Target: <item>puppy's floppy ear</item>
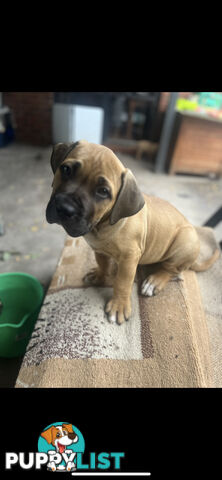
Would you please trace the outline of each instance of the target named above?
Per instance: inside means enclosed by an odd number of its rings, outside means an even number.
[[[41,433],[41,436],[50,444],[52,443],[53,437],[53,429],[54,429],[56,428],[52,426],[52,427],[49,428]]]
[[[114,224],[122,218],[128,217],[134,215],[143,208],[145,201],[143,196],[139,189],[134,176],[131,171],[131,170],[127,169],[122,175],[122,184],[115,203],[110,216],[110,225]]]
[[[53,146],[53,149],[50,161],[53,172],[54,173],[55,173],[58,167],[72,150],[76,147],[79,142],[73,142],[69,143],[58,143]]]
[[[73,429],[72,424],[67,424],[63,423],[62,426],[62,427],[67,429],[68,432],[73,433]]]

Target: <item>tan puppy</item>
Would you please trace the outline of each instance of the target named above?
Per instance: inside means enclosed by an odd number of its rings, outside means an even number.
[[[200,265],[196,263],[200,248],[198,236],[195,229],[178,210],[167,202],[158,198],[142,194],[131,171],[125,167],[111,150],[106,147],[82,141],[71,144],[60,143],[54,146],[51,159],[51,165],[54,173],[53,190],[46,212],[46,218],[49,223],[57,223],[63,226],[69,235],[76,237],[83,235],[88,244],[94,249],[98,267],[86,276],[85,280],[95,285],[102,284],[110,265],[110,259],[114,259],[118,268],[114,281],[113,296],[105,308],[109,321],[121,323],[131,315],[131,292],[138,264],[150,264],[161,262],[159,270],[144,281],[142,285],[141,293],[148,296],[158,293],[166,284],[170,280],[182,271],[190,268],[196,271],[206,270],[219,256],[218,249],[209,260]]]

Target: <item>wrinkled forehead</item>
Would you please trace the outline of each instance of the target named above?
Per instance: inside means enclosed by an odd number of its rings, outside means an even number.
[[[113,152],[108,148],[104,146],[90,143],[84,141],[80,141],[78,145],[70,152],[64,162],[74,162],[78,161],[80,163],[79,174],[86,176],[89,180],[92,176],[93,179],[103,176],[108,179],[111,183],[115,184],[117,178],[121,178],[121,173],[126,169],[123,165]]]

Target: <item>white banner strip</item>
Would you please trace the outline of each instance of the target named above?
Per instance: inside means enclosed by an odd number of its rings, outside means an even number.
[[[149,476],[152,474],[149,472],[106,472],[102,473],[94,472],[83,472],[81,473],[77,472],[73,472],[72,475],[77,476],[75,475],[82,476],[122,476]]]

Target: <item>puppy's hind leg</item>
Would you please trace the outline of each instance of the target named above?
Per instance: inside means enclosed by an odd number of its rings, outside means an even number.
[[[142,295],[153,296],[163,289],[168,282],[175,279],[175,277],[181,279],[180,275],[182,271],[189,269],[197,257],[199,252],[199,240],[195,231],[192,226],[181,227],[174,241],[167,252],[168,257],[167,260],[163,261],[162,265],[158,271],[145,279],[142,285],[141,290]]]
[[[106,276],[108,276],[110,272],[110,257],[107,256],[102,254],[95,253],[95,256],[98,266],[87,273],[83,279],[84,283],[87,285],[95,285],[99,286],[100,285],[104,285],[105,280]]]
[[[156,295],[159,291],[163,289],[168,282],[175,277],[175,274],[168,272],[164,269],[160,269],[155,273],[146,278],[142,284],[141,289],[141,294],[145,296],[151,296]]]

